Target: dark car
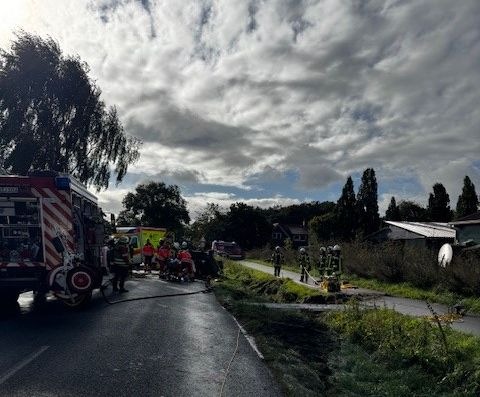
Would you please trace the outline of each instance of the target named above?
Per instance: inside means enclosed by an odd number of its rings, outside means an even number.
[[[212,244],[212,249],[216,255],[222,256],[226,257],[230,259],[244,259],[244,253],[242,249],[236,242],[214,241]]]

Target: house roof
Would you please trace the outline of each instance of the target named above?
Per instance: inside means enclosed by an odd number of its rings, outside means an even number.
[[[308,231],[304,228],[301,226],[287,225],[288,228],[292,234],[299,235],[307,235],[308,233]]]
[[[385,221],[385,223],[394,226],[398,227],[417,234],[426,238],[450,238],[454,239],[456,234],[455,230],[448,225],[448,223],[421,222],[391,221]]]
[[[282,230],[282,232],[286,235],[290,234],[295,235],[308,235],[308,231],[303,226],[291,225],[287,225],[278,223],[274,223],[273,226]]]
[[[455,225],[474,224],[479,224],[480,222],[480,211],[477,211],[476,213],[460,218],[454,221],[450,222],[451,225]]]

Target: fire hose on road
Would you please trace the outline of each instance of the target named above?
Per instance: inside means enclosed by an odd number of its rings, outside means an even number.
[[[207,281],[205,284],[206,288],[198,291],[190,292],[179,293],[156,295],[148,296],[133,298],[119,300],[113,301],[109,300],[105,293],[106,288],[111,284],[111,281],[109,280],[101,286],[100,291],[105,302],[110,305],[113,305],[127,302],[144,300],[165,298],[172,297],[193,295],[209,293],[213,291],[213,289]]]

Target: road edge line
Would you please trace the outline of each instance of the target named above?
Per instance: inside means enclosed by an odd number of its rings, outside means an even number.
[[[232,317],[242,333],[245,337],[246,339],[249,343],[252,348],[256,353],[261,360],[265,360],[263,355],[258,348],[253,337],[248,334],[248,333],[233,315],[232,316]]]
[[[49,348],[51,346],[42,346],[40,349],[35,352],[34,352],[21,361],[12,368],[5,373],[0,377],[0,386],[4,383],[19,371],[29,364]]]

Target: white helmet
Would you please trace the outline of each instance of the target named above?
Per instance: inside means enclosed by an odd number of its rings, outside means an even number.
[[[332,249],[334,251],[340,251],[341,249],[342,248],[338,245],[334,245]]]
[[[118,240],[119,243],[124,244],[128,244],[129,242],[129,237],[127,236],[121,236]]]
[[[188,247],[188,243],[184,241],[183,243],[182,241],[182,248],[186,249]]]
[[[304,254],[302,253],[305,253],[305,248],[301,247],[303,248],[300,248],[299,252],[300,250],[300,253]]]
[[[277,245],[275,248],[275,251],[279,251],[280,249],[279,245],[278,247]]]
[[[326,247],[322,246],[321,248],[320,246],[320,252],[326,252]]]

